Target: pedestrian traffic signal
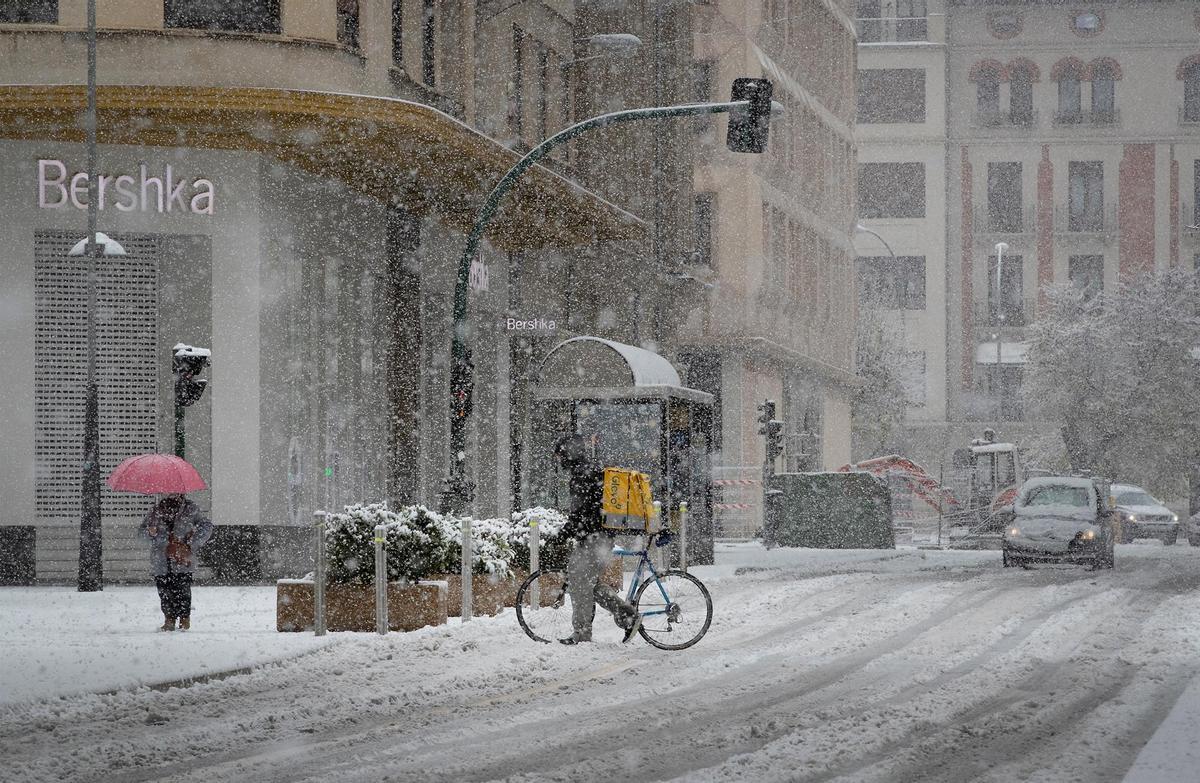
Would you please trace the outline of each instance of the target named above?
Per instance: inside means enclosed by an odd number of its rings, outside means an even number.
[[[452,416],[461,419],[469,417],[472,411],[473,391],[473,373],[474,367],[470,357],[470,352],[466,351],[465,355],[459,360],[452,359],[451,380]]]
[[[175,397],[176,405],[183,407],[191,406],[199,400],[207,386],[208,380],[195,377],[209,365],[211,350],[178,343],[173,348],[173,370],[175,385]]]
[[[766,423],[766,457],[768,461],[773,461],[782,454],[784,449],[783,440],[783,435],[784,423],[779,420],[772,420]]]
[[[749,106],[731,109],[727,133],[727,148],[736,152],[763,153],[767,145],[772,104],[773,85],[768,79],[743,77],[733,80],[731,101],[749,101]]]

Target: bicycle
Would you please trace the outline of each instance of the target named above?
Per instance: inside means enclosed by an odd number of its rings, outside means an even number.
[[[705,635],[711,623],[713,610],[711,597],[703,583],[694,576],[678,569],[670,569],[659,574],[650,559],[648,549],[632,550],[614,546],[613,554],[622,557],[640,557],[625,599],[643,616],[639,634],[650,644],[663,650],[682,650],[695,644]],[[518,589],[515,605],[518,622],[527,635],[535,641],[551,643],[572,634],[572,609],[567,587],[567,575],[564,569],[539,569],[531,574]],[[531,609],[535,585],[538,593],[536,608]],[[660,546],[669,538],[659,538]]]

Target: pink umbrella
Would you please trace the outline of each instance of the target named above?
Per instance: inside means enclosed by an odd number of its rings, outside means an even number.
[[[142,454],[124,460],[107,479],[107,483],[113,490],[134,492],[142,494],[179,494],[207,489],[207,486],[195,468],[185,460],[177,456],[165,454]]]

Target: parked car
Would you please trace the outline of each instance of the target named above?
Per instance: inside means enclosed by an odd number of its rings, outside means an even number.
[[[1022,485],[1013,506],[1014,512],[1012,523],[1004,529],[1002,539],[1002,562],[1005,567],[1016,566],[1026,567],[1033,562],[1072,563],[1089,565],[1093,568],[1112,568],[1114,564],[1114,550],[1120,519],[1119,513],[1110,503],[1109,487],[1106,481],[1095,478],[1061,477],[1039,477],[1027,480]]]
[[[1112,484],[1111,491],[1116,500],[1116,506],[1121,518],[1119,539],[1121,543],[1129,543],[1138,538],[1156,538],[1162,541],[1164,545],[1172,545],[1176,543],[1179,531],[1178,516],[1139,486],[1124,484]]]

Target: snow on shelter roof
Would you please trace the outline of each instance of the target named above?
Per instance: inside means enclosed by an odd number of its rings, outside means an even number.
[[[667,359],[656,353],[639,347],[591,336],[580,336],[565,340],[554,347],[543,362],[541,375],[542,385],[562,387],[639,387],[660,386],[681,388],[682,383],[676,370]]]
[[[987,443],[971,446],[971,451],[975,453],[1010,452],[1015,450],[1014,443]]]

